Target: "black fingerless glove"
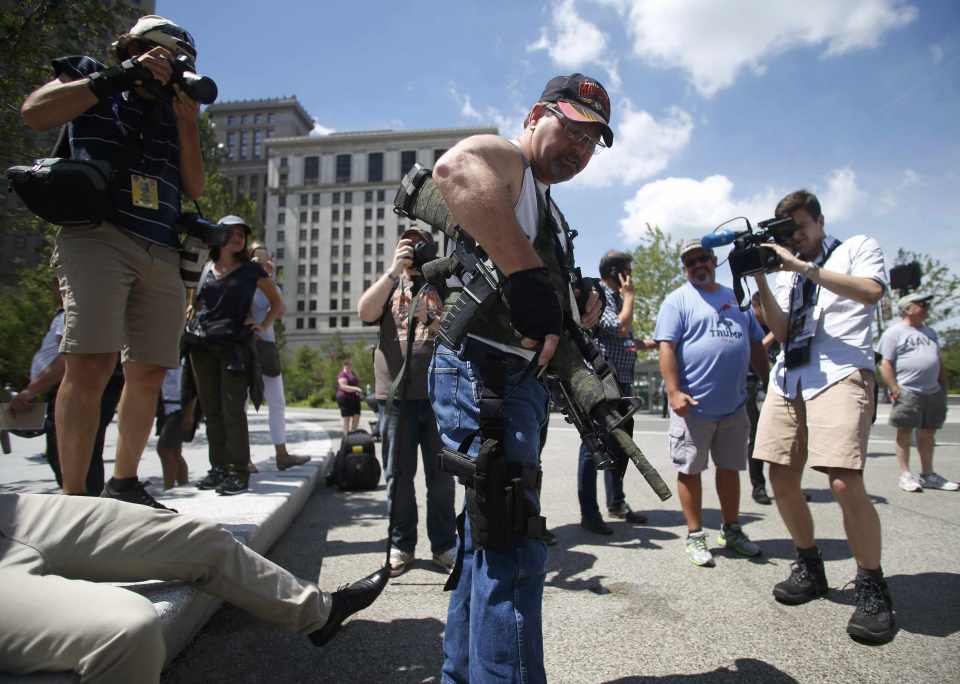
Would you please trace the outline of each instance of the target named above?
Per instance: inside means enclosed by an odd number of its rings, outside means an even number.
[[[559,301],[550,278],[548,270],[544,267],[539,267],[517,271],[507,277],[503,289],[503,294],[510,308],[511,324],[522,336],[542,342],[549,333],[559,335],[562,330],[563,316]]]
[[[140,64],[135,58],[131,58],[121,64],[93,74],[89,78],[89,88],[99,100],[103,101],[110,98],[115,94],[131,90],[138,81],[148,80],[153,77],[148,70]]]

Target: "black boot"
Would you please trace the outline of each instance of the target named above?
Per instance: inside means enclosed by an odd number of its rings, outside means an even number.
[[[344,620],[355,613],[370,606],[382,592],[389,580],[390,570],[388,565],[374,573],[351,584],[341,588],[332,594],[331,601],[331,609],[327,621],[322,628],[309,634],[309,638],[317,646],[323,646],[335,636]]]
[[[752,489],[752,497],[755,502],[762,505],[771,505],[771,500],[767,493],[764,485],[758,485]]]
[[[879,644],[892,641],[895,631],[895,620],[892,601],[886,582],[880,570],[870,571],[859,568],[855,583],[855,598],[856,608],[847,626],[847,631],[850,636],[866,642]]]
[[[773,591],[773,595],[779,602],[790,605],[799,605],[823,596],[827,593],[828,587],[822,558],[817,550],[815,556],[810,553],[804,555],[798,554],[796,561],[791,564],[791,574],[787,579],[775,585]]]
[[[601,535],[613,535],[613,529],[606,524],[599,515],[582,517],[580,525],[585,529],[593,533]]]

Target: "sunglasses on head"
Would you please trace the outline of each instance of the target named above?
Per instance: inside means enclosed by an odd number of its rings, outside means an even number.
[[[713,258],[711,254],[703,254],[698,256],[692,257],[683,261],[684,266],[688,268],[698,265],[702,263],[706,263],[710,262]]]

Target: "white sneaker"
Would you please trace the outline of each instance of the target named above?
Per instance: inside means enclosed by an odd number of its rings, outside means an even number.
[[[956,482],[948,480],[935,472],[925,474],[921,474],[919,480],[923,488],[937,489],[947,491],[955,491],[960,490],[960,485]]]
[[[919,478],[911,472],[907,471],[901,473],[898,484],[901,489],[908,492],[919,492],[923,490],[923,485]]]
[[[432,557],[433,564],[448,574],[451,572],[456,562],[456,547],[453,547],[441,553],[434,553]]]
[[[414,561],[414,553],[406,552],[396,548],[392,548],[390,552],[389,563],[391,568],[390,573],[390,577],[396,577],[402,574],[408,570]]]
[[[707,541],[706,532],[701,530],[700,532],[692,533],[688,534],[686,545],[686,552],[692,563],[698,566],[714,566],[714,559],[707,547]]]

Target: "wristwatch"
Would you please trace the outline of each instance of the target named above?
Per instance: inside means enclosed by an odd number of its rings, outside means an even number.
[[[399,276],[395,276],[389,271],[388,271],[384,274],[394,283],[399,283],[400,279],[400,277]]]
[[[810,279],[812,275],[816,274],[820,270],[820,266],[813,262],[807,262],[803,270],[802,274],[805,278]]]

